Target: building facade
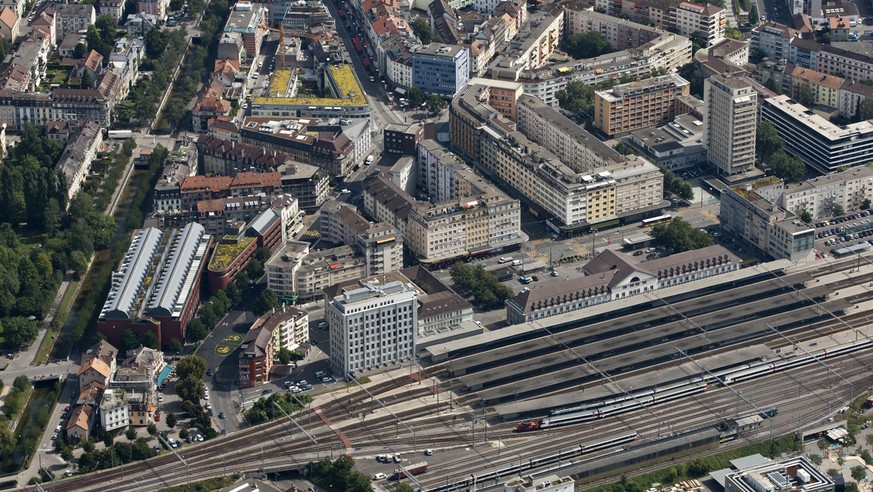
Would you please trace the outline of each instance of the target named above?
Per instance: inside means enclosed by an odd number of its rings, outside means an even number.
[[[754,88],[741,78],[719,75],[715,75],[706,79],[704,89],[706,137],[706,145],[708,153],[708,159],[718,170],[721,174],[734,175],[746,172],[754,167],[757,117],[757,96]]]
[[[761,120],[772,123],[780,137],[785,141],[786,150],[801,158],[805,164],[824,174],[831,173],[840,169],[861,166],[870,162],[870,155],[873,150],[873,123],[866,121],[845,125],[837,125],[824,118],[787,96],[783,95],[765,100],[761,108]]]
[[[798,220],[793,214],[775,204],[783,188],[782,182],[776,178],[768,177],[748,183],[733,186],[723,191],[719,217],[721,225],[724,229],[745,239],[760,251],[776,259],[788,259],[794,261],[805,260],[814,248],[815,229]]]
[[[596,91],[594,97],[594,125],[609,136],[628,133],[638,129],[666,124],[676,116],[677,105],[676,98],[682,95],[689,95],[690,83],[675,73],[625,84],[621,84],[605,91]]]
[[[470,71],[469,60],[469,52],[465,47],[457,45],[448,45],[432,43],[415,51],[413,55],[413,71],[412,75],[413,85],[426,93],[452,97],[468,83]]]
[[[335,373],[344,376],[352,373],[368,371],[387,365],[398,363],[415,358],[418,326],[416,295],[413,285],[394,282],[379,284],[371,282],[362,287],[345,291],[332,299],[325,314],[330,327],[331,367]]]

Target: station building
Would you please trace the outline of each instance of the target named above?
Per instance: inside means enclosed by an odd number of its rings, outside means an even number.
[[[688,251],[648,261],[639,261],[644,256],[631,256],[606,249],[583,267],[586,275],[563,282],[523,291],[506,302],[507,319],[512,324],[523,323],[570,312],[611,301],[738,270],[741,259],[723,247],[716,245],[696,250]]]

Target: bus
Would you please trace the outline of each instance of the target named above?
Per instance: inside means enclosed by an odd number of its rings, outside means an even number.
[[[672,222],[672,216],[668,214],[663,215],[644,219],[642,221],[642,227],[652,227],[659,224],[666,224]]]

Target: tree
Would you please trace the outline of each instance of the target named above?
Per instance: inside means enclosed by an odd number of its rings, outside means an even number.
[[[4,345],[8,348],[28,347],[38,337],[38,329],[37,322],[23,317],[12,317],[0,320],[0,326],[2,326],[2,332],[4,340]]]
[[[774,126],[769,122],[762,122],[757,126],[756,137],[756,148],[760,154],[763,161],[769,161],[772,155],[779,151],[783,150],[784,142],[778,134]]]
[[[838,204],[834,204],[832,207],[832,215],[835,217],[841,216],[845,214],[845,211],[842,205]]]
[[[27,390],[31,387],[31,383],[27,376],[22,375],[16,377],[13,381],[13,389],[14,389],[20,392],[23,392]]]
[[[205,327],[203,323],[200,318],[195,318],[190,321],[186,329],[187,331],[187,337],[189,341],[196,342],[205,339],[208,334],[208,330]]]
[[[873,97],[866,97],[859,105],[858,110],[859,116],[861,120],[868,120],[873,119]]]
[[[157,434],[157,428],[155,423],[149,423],[147,426],[147,431],[149,435],[153,436]]]
[[[566,38],[561,45],[562,49],[575,59],[586,59],[595,57],[613,51],[612,47],[604,36],[598,32],[594,31],[587,31],[580,33],[574,34]]]
[[[801,104],[808,107],[815,105],[815,99],[816,101],[815,92],[811,85],[812,84],[804,83],[799,85],[798,89],[795,91],[794,98]]]
[[[407,99],[409,103],[411,108],[416,108],[426,101],[426,95],[422,90],[415,87],[410,87],[407,91]]]
[[[871,204],[871,200],[866,198],[861,202],[860,209],[864,210],[868,210],[870,208]]]
[[[422,44],[426,45],[430,43],[432,39],[432,33],[430,25],[427,19],[423,17],[418,17],[412,24],[412,29],[414,34],[418,37]]]
[[[847,482],[845,485],[844,492],[859,492],[859,488],[857,483],[855,482]]]
[[[749,11],[749,18],[750,24],[755,25],[759,22],[759,18],[760,18],[756,3],[752,3],[752,4]]]
[[[677,218],[668,224],[661,224],[657,225],[653,228],[652,235],[667,247],[675,252],[680,252],[698,249],[712,245],[713,243],[711,236],[691,226],[691,224],[681,218]]]
[[[84,43],[80,42],[75,46],[73,54],[73,58],[76,59],[81,59],[85,57],[86,51],[86,47]]]
[[[87,89],[93,87],[93,80],[90,74],[87,70],[83,70],[79,86],[83,89]]]
[[[176,414],[172,413],[168,413],[165,418],[165,421],[168,427],[172,428],[175,427],[175,426],[177,422],[177,418]]]
[[[406,483],[401,483],[394,489],[395,491],[396,492],[415,492],[415,489],[410,485]]]
[[[809,211],[805,210],[800,214],[800,216],[801,220],[806,223],[811,223],[813,219],[812,215]]]
[[[866,479],[866,468],[862,466],[856,466],[851,468],[851,475],[853,479],[857,481],[861,481]]]
[[[593,98],[595,89],[581,81],[575,80],[570,80],[564,88],[555,94],[560,106],[564,110],[579,116],[589,113],[593,110]]]
[[[182,400],[194,403],[199,403],[199,400],[205,395],[205,386],[202,379],[189,378],[180,380],[176,385],[176,389],[177,393]]]
[[[182,358],[176,365],[175,371],[180,380],[190,378],[201,379],[205,376],[207,368],[207,363],[205,359],[196,355],[190,355]]]
[[[93,452],[95,448],[95,444],[91,441],[90,440],[86,440],[82,445],[82,447],[83,451],[87,453],[92,453]]]
[[[255,315],[260,316],[271,310],[279,307],[279,303],[276,295],[271,289],[265,289],[259,294],[252,303],[252,310]]]
[[[291,350],[283,346],[277,353],[276,357],[281,363],[286,365],[290,363],[292,359],[292,354]]]
[[[774,78],[770,77],[765,83],[765,87],[773,92],[778,95],[781,94],[781,88]]]
[[[823,461],[823,459],[821,455],[816,454],[812,454],[811,456],[810,454],[810,460],[817,465],[821,465]]]
[[[129,427],[125,432],[125,437],[130,441],[134,441],[137,437],[137,432],[135,428]]]
[[[88,265],[88,260],[84,254],[80,251],[76,250],[70,254],[70,268],[73,270],[75,278],[78,280],[82,278],[82,275],[86,272]]]
[[[176,338],[172,338],[168,344],[168,348],[169,352],[178,354],[182,352],[184,348],[182,343]]]
[[[803,175],[805,171],[805,167],[802,161],[797,156],[791,156],[780,150],[774,153],[770,161],[770,167],[774,175],[788,183],[798,181]]]
[[[427,97],[426,105],[428,110],[431,114],[437,114],[446,108],[447,104],[444,99],[437,95],[432,94]]]

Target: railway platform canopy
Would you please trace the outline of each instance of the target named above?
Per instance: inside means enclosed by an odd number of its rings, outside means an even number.
[[[491,346],[496,346],[510,343],[514,339],[521,339],[533,332],[540,331],[544,336],[551,329],[570,323],[579,323],[585,319],[655,303],[672,302],[692,297],[697,293],[723,285],[762,275],[778,274],[794,264],[788,260],[778,260],[773,262],[765,263],[689,283],[657,290],[657,296],[652,293],[637,295],[587,308],[583,311],[577,311],[510,326],[504,329],[489,331],[477,336],[430,346],[422,353],[422,358],[433,363],[443,362],[455,356],[459,351],[476,346],[484,350]],[[809,280],[813,277],[805,272],[792,275],[791,283],[801,283]]]
[[[677,357],[677,349],[689,354],[702,354],[728,346],[739,349],[756,337],[773,335],[766,326],[779,328],[799,325],[825,316],[819,306],[830,312],[841,312],[852,303],[847,299],[838,299],[815,305],[806,299],[826,295],[828,286],[820,285],[803,290],[805,297],[790,291],[773,297],[766,302],[758,301],[744,305],[742,309],[732,309],[730,317],[722,313],[708,313],[694,318],[697,327],[689,330],[690,324],[683,319],[637,330],[627,334],[584,343],[584,333],[578,334],[594,325],[548,338],[544,341],[558,340],[564,334],[566,342],[554,342],[554,351],[529,358],[530,368],[526,369],[524,363],[514,361],[497,368],[486,367],[478,372],[468,374],[459,378],[465,386],[475,391],[485,404],[490,406],[504,402],[535,398],[577,385],[603,382],[598,371],[615,374],[659,367]],[[501,358],[502,349],[496,349],[472,357],[496,360]],[[788,313],[778,310],[779,306],[787,307],[798,303],[807,304]],[[626,316],[613,321],[617,325],[629,318],[632,326],[635,316]],[[515,345],[533,345],[545,339],[540,339]],[[597,369],[589,368],[586,363],[592,359]],[[569,351],[565,344],[577,345]],[[699,331],[694,335],[688,331]]]
[[[535,399],[497,404],[492,406],[494,412],[504,420],[508,421],[530,414],[541,415],[545,408],[558,408],[584,402],[593,402],[644,388],[660,386],[703,374],[700,368],[695,362],[687,361],[675,366],[647,370],[638,374],[627,377],[615,378],[617,385],[609,382],[594,385],[590,387],[555,394]],[[738,350],[732,350],[700,358],[695,361],[706,369],[711,371],[767,358],[773,355],[774,351],[763,344],[757,344]]]

